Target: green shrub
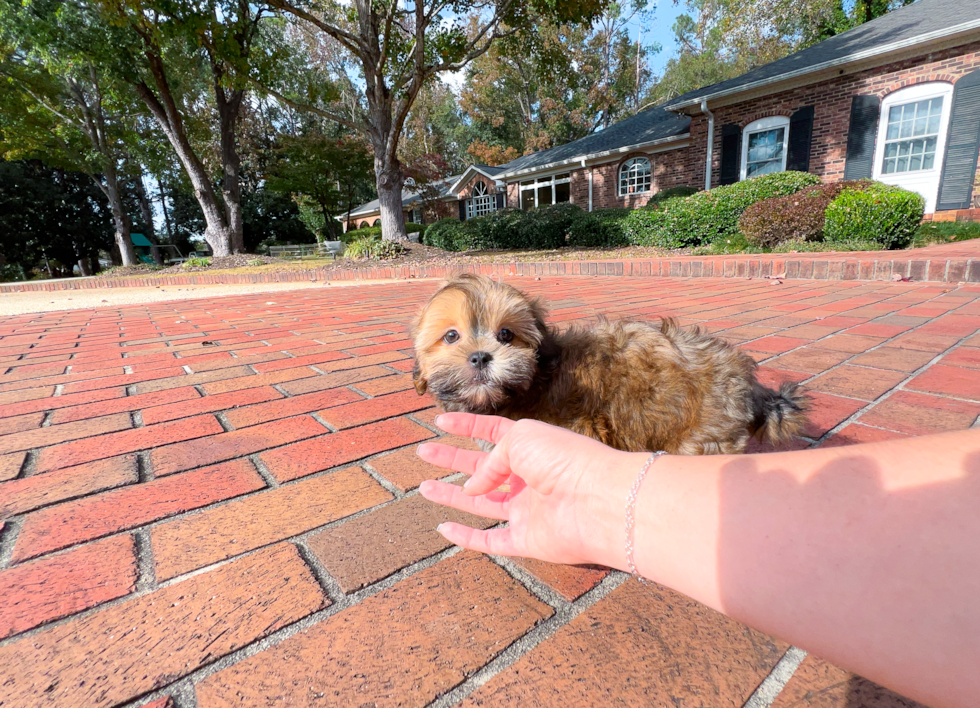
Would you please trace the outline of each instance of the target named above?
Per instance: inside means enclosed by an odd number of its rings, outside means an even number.
[[[580,206],[567,202],[542,207],[522,213],[524,218],[518,219],[517,225],[518,235],[516,248],[546,249],[557,249],[565,246],[570,232],[574,223],[584,217],[586,213]]]
[[[634,210],[626,208],[599,209],[590,213],[585,213],[573,222],[569,231],[567,245],[574,247],[614,247],[628,245],[629,241],[626,234],[625,221]]]
[[[344,254],[345,258],[360,259],[368,258],[380,260],[389,260],[397,257],[405,252],[405,246],[400,242],[382,239],[379,235],[369,235],[353,240],[346,248]]]
[[[873,183],[867,180],[853,180],[811,186],[791,195],[769,198],[751,205],[744,211],[738,222],[739,229],[749,244],[763,248],[772,248],[781,243],[822,241],[826,208],[845,189],[860,191]]]
[[[459,251],[470,250],[473,246],[474,234],[469,222],[462,222],[454,218],[446,218],[429,226],[424,233],[422,243],[449,251]]]
[[[631,243],[671,248],[699,246],[723,238],[730,238],[738,233],[738,219],[749,206],[764,199],[792,194],[820,182],[818,177],[808,173],[787,171],[769,174],[684,197],[675,197],[666,200],[655,209],[639,210],[627,220],[626,231]]]
[[[348,231],[340,236],[340,240],[348,244],[365,236],[382,236],[381,226],[369,226]],[[421,242],[421,235],[426,229],[425,225],[408,222],[405,225],[407,234],[419,232]]]
[[[191,267],[200,267],[205,268],[211,266],[211,259],[204,257],[193,257],[187,259],[182,265],[182,267],[190,268]]]
[[[911,244],[921,221],[924,211],[924,199],[916,193],[896,187],[879,183],[873,183],[862,191],[845,190],[831,202],[826,211],[824,233],[826,242],[843,242],[848,241],[875,242],[885,249],[903,248]]]
[[[506,249],[524,248],[521,226],[525,219],[526,212],[511,208],[505,208],[483,216],[470,219],[465,222],[465,227],[469,235],[465,250]]]
[[[664,202],[677,197],[686,197],[697,193],[701,190],[693,187],[679,186],[660,191],[654,194],[643,208],[648,209],[656,209]]]

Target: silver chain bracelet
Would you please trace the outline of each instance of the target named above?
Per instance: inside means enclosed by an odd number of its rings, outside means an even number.
[[[667,453],[661,450],[651,454],[641,469],[627,497],[625,519],[625,543],[626,557],[629,571],[643,582],[647,582],[639,573],[634,562],[634,545],[633,538],[635,522],[634,513],[639,490],[647,472],[657,458]]]

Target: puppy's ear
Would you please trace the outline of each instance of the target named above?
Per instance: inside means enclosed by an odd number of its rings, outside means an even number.
[[[424,376],[417,360],[414,365],[412,374],[413,378],[413,382],[415,389],[420,396],[425,394],[427,390],[427,380]]]

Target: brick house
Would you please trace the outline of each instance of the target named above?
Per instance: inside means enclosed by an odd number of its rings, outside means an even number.
[[[475,165],[445,182],[444,211],[464,220],[505,207],[528,209],[566,200],[589,210],[614,207],[641,207],[659,190],[680,185],[709,188],[784,169],[808,171],[826,180],[872,178],[919,192],[925,198],[927,219],[980,219],[980,183],[976,180],[980,141],[980,0],[920,0],[873,21],[730,80],[689,92],[574,142],[528,155],[497,167]]]

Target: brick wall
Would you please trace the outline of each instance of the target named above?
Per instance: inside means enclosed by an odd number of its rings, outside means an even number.
[[[826,183],[843,178],[852,96],[873,94],[882,98],[899,89],[919,83],[938,81],[954,83],[960,77],[980,67],[980,41],[971,44],[893,63],[826,81],[781,92],[713,110],[715,121],[712,185],[719,185],[721,150],[721,125],[735,123],[743,127],[760,118],[775,116],[788,116],[801,107],[811,105],[815,107],[809,171],[820,176]],[[691,127],[691,185],[703,186],[707,136],[707,118],[703,115],[693,116]]]

